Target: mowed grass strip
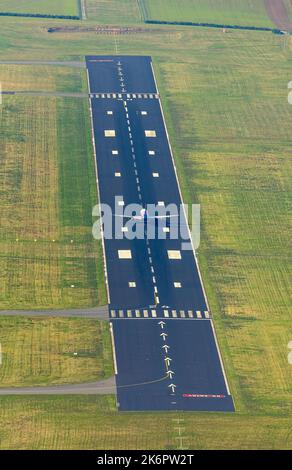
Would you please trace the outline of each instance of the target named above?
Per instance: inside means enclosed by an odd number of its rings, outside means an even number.
[[[26,91],[49,92],[74,92],[76,93],[86,91],[84,86],[86,78],[84,70],[74,69],[68,67],[49,65],[34,65],[0,64],[0,76],[2,91]]]
[[[1,217],[0,242],[1,246],[0,265],[0,309],[19,308],[29,309],[46,308],[72,308],[94,306],[106,303],[101,242],[94,241],[91,232],[92,222],[91,211],[97,200],[87,100],[57,98],[5,97],[1,109],[1,167],[0,171]]]
[[[89,396],[43,397],[17,397],[0,397],[0,419],[2,425],[0,431],[0,449],[75,449],[102,450],[147,449],[158,450],[181,449],[177,418],[180,419],[180,434],[183,438],[183,447],[189,449],[200,449],[205,450],[226,448],[231,449],[292,449],[292,433],[291,420],[286,416],[248,416],[237,414],[229,415],[212,414],[142,413],[116,413],[114,397]]]
[[[51,318],[46,319],[14,317],[0,317],[0,323],[2,354],[2,363],[0,369],[0,387],[37,386],[70,383],[92,382],[107,378],[113,374],[111,344],[108,323],[89,319]]]
[[[265,7],[264,0],[139,0],[147,16],[147,19],[155,20],[200,22],[221,24],[266,27],[275,27],[269,18]]]
[[[23,13],[37,14],[56,15],[71,15],[69,16],[79,15],[79,0],[0,0],[0,12]]]

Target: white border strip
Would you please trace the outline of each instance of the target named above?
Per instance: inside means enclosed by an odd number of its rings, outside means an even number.
[[[192,239],[190,230],[188,220],[186,216],[185,208],[183,206],[186,223],[188,230],[192,248],[201,284],[206,304],[209,311],[211,312],[208,301],[203,281],[198,262]],[[163,119],[170,151],[177,182],[181,200],[183,203],[183,198],[179,182],[177,170],[171,145],[167,127],[163,110],[161,102],[161,98],[159,98],[159,103]],[[224,365],[219,347],[219,346],[215,329],[212,319],[210,321],[220,362],[224,378],[227,391],[230,396],[230,390],[225,370]],[[157,92],[160,96],[154,71],[153,64],[151,59],[151,66]]]
[[[112,344],[113,356],[114,368],[116,376],[118,373],[117,362],[116,355],[115,344],[113,328],[112,322],[110,322],[110,332]]]
[[[216,345],[218,352],[220,362],[225,381],[226,387],[229,396],[230,394],[231,396],[229,386],[225,370],[221,354],[216,334],[214,325],[212,321],[210,321],[211,327],[213,332]]]
[[[101,200],[100,198],[99,181],[98,176],[97,161],[96,146],[94,132],[93,120],[93,116],[91,102],[91,98],[90,83],[88,69],[86,69],[89,94],[89,103],[91,122],[91,127],[92,139],[94,154],[94,160],[96,176],[96,183],[98,195],[98,203],[100,204]],[[104,239],[104,235],[101,227],[102,235],[103,258],[104,262],[104,270],[106,286],[108,300],[108,304],[110,304],[110,294],[108,280],[108,274],[106,256]],[[99,204],[99,209],[100,217],[101,219],[101,208]]]

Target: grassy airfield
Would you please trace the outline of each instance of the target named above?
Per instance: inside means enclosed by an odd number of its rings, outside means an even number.
[[[288,364],[288,341],[292,339],[291,304],[291,264],[288,209],[290,200],[292,107],[287,104],[287,85],[291,78],[292,38],[274,36],[269,33],[232,32],[225,34],[218,30],[163,27],[143,33],[124,36],[98,35],[92,32],[68,32],[48,34],[45,29],[55,23],[51,21],[1,19],[1,37],[2,59],[83,60],[84,54],[152,54],[185,201],[202,204],[202,232],[199,259],[237,412],[234,416],[214,414],[184,414],[185,446],[189,448],[234,448],[292,448],[291,409],[292,366]],[[1,109],[1,259],[1,308],[24,308],[88,306],[102,304],[105,300],[100,246],[91,240],[91,208],[96,196],[87,99],[12,97],[4,97]],[[182,415],[150,414],[117,414],[113,397],[37,397],[1,397],[0,448],[93,448],[166,449],[179,447],[174,419]],[[6,65],[0,74],[7,87],[14,79],[13,88],[31,89],[34,73],[38,89],[85,91],[84,74],[77,70],[50,69],[51,73],[34,65],[24,69]],[[110,18],[114,25],[118,20],[118,14],[112,10]],[[11,218],[14,210],[20,223],[15,224]],[[14,321],[9,319],[11,331],[17,331]],[[23,73],[24,79],[18,79],[18,73]]]

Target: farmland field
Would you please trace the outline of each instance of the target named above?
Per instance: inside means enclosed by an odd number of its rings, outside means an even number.
[[[0,0],[0,12],[26,13],[35,14],[58,15],[71,15],[69,16],[79,15],[79,0]]]
[[[86,319],[42,318],[0,317],[1,344],[3,353],[2,364],[0,368],[0,387],[37,386],[54,384],[88,382],[107,378],[113,374],[109,327],[107,322],[98,321]]]
[[[183,414],[187,448],[201,449],[292,448],[292,367],[288,362],[288,342],[292,340],[291,297],[291,249],[289,215],[291,165],[291,145],[292,107],[287,104],[287,83],[292,80],[291,69],[292,38],[263,33],[233,31],[225,35],[221,31],[198,28],[162,27],[148,33],[123,36],[98,35],[88,32],[47,35],[46,22],[1,20],[2,58],[69,59],[82,60],[85,54],[113,54],[117,43],[119,54],[152,54],[185,201],[201,204],[202,220],[201,244],[198,255],[237,412],[233,416],[222,414]],[[74,249],[68,236],[73,229],[76,238],[80,226],[89,234],[89,214],[81,221],[88,202],[95,198],[93,165],[88,170],[75,154],[81,135],[89,135],[88,106],[84,100],[58,99],[58,113],[54,99],[4,97],[4,106],[21,107],[11,120],[5,113],[5,132],[10,134],[9,146],[20,150],[12,152],[19,158],[9,158],[7,151],[1,167],[3,206],[1,217],[15,196],[11,188],[8,200],[3,191],[13,187],[8,184],[12,175],[20,177],[21,172],[15,172],[15,163],[31,153],[33,162],[45,160],[55,192],[50,192],[49,203],[41,229],[43,234],[56,225],[67,241],[58,252],[42,250],[41,256],[47,259],[40,270],[27,271],[31,264],[39,265],[39,243],[32,241],[31,227],[24,214],[33,207],[29,197],[22,202],[23,211],[16,212],[29,236],[28,253],[9,257],[24,265],[25,288],[17,288],[23,277],[20,270],[16,281],[9,290],[11,275],[9,259],[1,270],[2,305],[57,305],[92,305],[100,300],[96,285],[100,287],[102,267],[99,276],[78,261],[74,266],[87,286],[77,292],[69,287],[72,281],[72,269],[59,270],[57,261]],[[0,399],[0,448],[96,448],[161,449],[178,448],[177,434],[173,420],[177,415],[157,414],[120,414],[116,412],[113,397],[32,398],[9,397]],[[32,141],[31,122],[45,143],[48,139],[52,148],[61,148],[58,159],[52,149],[49,163],[44,158],[43,144],[38,143],[40,157],[36,160],[35,152],[24,148],[21,136],[26,133]],[[84,90],[84,79],[71,78],[66,72],[56,85],[46,83],[50,88]],[[48,288],[43,266],[51,270],[52,286],[59,286],[57,279],[67,280],[64,288],[57,288],[57,301]],[[15,253],[16,228],[12,229],[6,219],[1,238],[10,237],[10,253]],[[99,259],[90,240],[79,246],[99,266]],[[36,187],[34,171],[26,171],[26,185]],[[90,197],[85,184],[77,185],[77,176],[92,182]],[[76,195],[72,218],[69,194],[72,189]],[[62,195],[58,181],[65,181],[67,190]],[[36,272],[42,282],[31,282]],[[73,158],[77,169],[68,167]],[[48,191],[44,177],[42,191]],[[13,68],[15,86],[19,81]],[[84,152],[91,158],[91,149]],[[24,297],[28,287],[30,297]],[[75,217],[79,226],[74,227]]]
[[[172,21],[181,21],[202,22],[235,25],[266,27],[274,27],[270,19],[265,8],[265,4],[264,0],[140,0],[141,8],[146,15],[146,19]]]

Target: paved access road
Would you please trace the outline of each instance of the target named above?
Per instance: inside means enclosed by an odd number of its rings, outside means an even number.
[[[37,97],[62,97],[67,98],[65,97],[74,98],[87,98],[88,94],[87,93],[75,92],[59,92],[55,91],[51,92],[43,91],[24,91],[20,91],[14,90],[16,91],[1,91],[0,94],[5,95],[18,95],[32,97],[30,96]]]
[[[40,65],[51,66],[71,67],[78,68],[85,68],[85,62],[75,61],[57,61],[37,60],[0,60],[0,65],[36,65],[36,66]]]
[[[52,310],[48,309],[44,310],[0,310],[0,316],[17,316],[40,317],[74,317],[94,319],[105,320],[105,321],[109,320],[108,310],[108,306],[104,306],[100,307],[93,308],[73,309],[66,309]]]
[[[111,378],[95,382],[90,383],[70,384],[52,385],[48,386],[22,387],[14,387],[0,388],[0,395],[69,395],[73,395],[77,394],[84,395],[101,395],[110,394],[112,395],[116,393],[116,386],[115,377],[111,377]]]
[[[212,321],[196,260],[191,245],[184,213],[180,213],[176,220],[183,229],[173,240],[170,236],[168,224],[160,225],[157,220],[151,222],[160,237],[136,239],[125,239],[128,219],[121,218],[119,210],[136,203],[145,208],[147,204],[155,204],[161,208],[173,203],[177,208],[181,203],[181,197],[151,60],[147,57],[90,56],[86,58],[87,63],[98,182],[101,202],[110,205],[113,213],[112,222],[117,234],[111,239],[105,239],[104,244],[112,336],[114,347],[119,410],[196,410],[233,411],[234,409],[217,344]],[[136,222],[137,230],[144,230],[144,222]]]

